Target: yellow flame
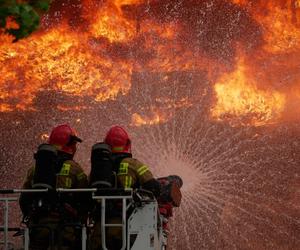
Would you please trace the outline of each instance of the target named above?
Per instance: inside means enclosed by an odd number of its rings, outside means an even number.
[[[133,38],[136,34],[136,25],[135,20],[130,20],[126,19],[123,15],[122,9],[122,5],[134,3],[138,1],[114,1],[110,2],[108,1],[99,10],[96,14],[92,23],[90,32],[97,38],[99,37],[103,37],[107,38],[110,42],[127,42]]]
[[[102,101],[113,98],[120,92],[125,93],[130,89],[130,78],[132,67],[129,62],[123,61],[115,62],[112,58],[108,58],[101,55],[101,53],[95,53],[94,48],[89,45],[88,38],[81,34],[77,34],[68,29],[67,26],[62,25],[58,27],[38,36],[33,36],[27,39],[14,44],[6,43],[0,44],[0,100],[4,100],[0,105],[1,110],[9,110],[4,107],[10,105],[10,98],[18,99],[18,104],[10,106],[13,109],[26,109],[30,107],[37,93],[42,90],[50,89],[73,95],[85,95],[93,97],[98,101]]]
[[[161,72],[186,71],[225,72],[226,68],[219,62],[205,56],[199,47],[198,58],[191,48],[187,48],[176,36],[182,27],[178,21],[162,23],[154,20],[141,20],[127,19],[123,12],[125,5],[139,4],[146,1],[138,0],[114,0],[110,1],[99,1],[97,8],[90,13],[85,14],[88,21],[87,28],[79,32],[69,28],[68,23],[62,23],[51,29],[34,33],[28,38],[12,45],[10,36],[0,34],[0,112],[6,112],[18,109],[33,109],[32,105],[40,90],[53,90],[59,93],[75,96],[87,96],[99,102],[115,98],[120,94],[127,94],[130,88],[132,70],[155,71]],[[223,75],[215,85],[217,103],[212,109],[212,117],[219,120],[245,118],[249,124],[261,124],[270,123],[279,118],[285,106],[285,96],[277,91],[266,89],[262,90],[257,86],[265,86],[264,82],[260,83],[247,73],[245,63],[241,59],[235,72]],[[300,0],[294,1],[287,1],[284,6],[278,3],[283,1],[262,1],[232,0],[233,3],[243,5],[263,27],[265,43],[261,55],[261,62],[265,60],[264,56],[282,54],[289,52],[300,51],[300,32],[298,27],[300,19]],[[158,106],[155,110],[151,110],[147,116],[136,113],[132,115],[132,123],[138,125],[157,124],[168,121],[172,116],[173,109],[188,107],[194,104],[185,98],[175,102],[166,98],[155,99]],[[149,60],[134,60],[127,58],[113,58],[110,48],[123,43],[125,47],[132,41],[139,41],[139,36],[144,38],[143,47],[152,53]],[[71,106],[65,105],[57,105],[58,110],[74,110],[85,109],[85,106]],[[83,4],[94,6],[95,0],[82,0]],[[208,77],[211,81],[219,73],[209,73]],[[282,60],[284,69],[288,68],[289,61]],[[290,70],[297,69],[298,64],[294,63]],[[253,70],[261,65],[253,65]],[[271,80],[276,82],[276,75]],[[90,12],[90,8],[85,9]]]
[[[106,54],[112,42],[124,43],[138,36],[136,29],[136,20],[126,19],[122,11],[123,6],[129,4],[137,4],[143,2],[139,0],[104,1],[95,11],[95,15],[89,14],[88,18],[90,25],[80,33],[69,27],[67,22],[63,22],[51,29],[34,33],[28,38],[12,45],[11,38],[0,34],[0,110],[4,111],[19,109],[31,109],[35,98],[41,90],[53,90],[63,94],[73,95],[88,96],[99,102],[115,98],[119,94],[125,94],[129,91],[131,84],[131,75],[133,67],[137,70],[174,71],[201,68],[207,69],[208,64],[206,59],[199,60],[193,57],[192,52],[184,49],[180,44],[174,43],[175,30],[179,28],[177,23],[172,23],[163,25],[152,21],[143,22],[141,31],[146,39],[146,49],[154,50],[157,55],[154,60],[150,60],[148,65],[142,65],[141,68],[129,59],[118,60]],[[84,4],[92,4],[91,0],[83,0]],[[104,37],[109,41],[104,42],[100,39],[92,39]],[[159,46],[156,37],[163,40]]]
[[[0,112],[10,112],[14,110],[9,104],[1,104],[0,107]]]
[[[214,87],[216,94],[217,101],[215,106],[211,110],[212,117],[219,120],[225,120],[227,118],[241,124],[258,126],[271,123],[280,118],[285,106],[285,95],[273,90],[264,91],[257,88],[256,82],[246,74],[246,67],[243,59],[240,59],[236,70],[231,73],[223,75]]]

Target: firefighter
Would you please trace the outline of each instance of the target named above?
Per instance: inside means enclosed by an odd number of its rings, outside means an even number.
[[[132,158],[131,149],[131,141],[128,134],[125,129],[119,126],[113,126],[107,133],[104,142],[111,146],[113,155],[113,161],[117,167],[117,171],[118,185],[124,188],[141,188],[151,191],[157,198],[160,193],[160,185],[158,181],[154,178],[148,166],[136,159]]]
[[[110,146],[112,151],[112,157],[117,175],[118,188],[142,188],[152,192],[157,198],[160,194],[160,184],[154,177],[148,166],[136,159],[132,157],[131,150],[131,141],[128,134],[125,129],[119,126],[114,126],[109,129],[103,141]],[[107,243],[108,250],[121,249],[122,242],[121,237],[122,234],[120,226],[115,228],[109,227],[107,231],[108,238]],[[95,222],[95,228],[91,236],[90,243],[90,249],[96,250],[97,249],[101,249],[101,242],[100,223]],[[117,205],[115,208],[109,212],[109,223],[121,223],[120,212]]]
[[[63,195],[55,194],[55,199],[41,207],[37,208],[33,205],[33,195],[28,193],[23,193],[20,197],[20,206],[26,222],[30,230],[30,249],[35,250],[45,250],[52,246],[56,248],[59,244],[60,249],[80,249],[81,244],[78,244],[78,238],[77,234],[80,228],[76,230],[74,226],[66,226],[66,223],[74,223],[79,225],[85,221],[87,212],[86,203],[88,201],[84,194],[76,193],[68,193]],[[56,188],[86,188],[88,185],[87,177],[80,165],[73,160],[77,147],[77,143],[82,141],[76,134],[76,133],[67,123],[53,128],[49,138],[48,143],[57,149],[57,155],[56,168],[54,174]],[[37,169],[37,162],[34,167],[30,168],[23,186],[24,190],[34,188],[34,180]]]

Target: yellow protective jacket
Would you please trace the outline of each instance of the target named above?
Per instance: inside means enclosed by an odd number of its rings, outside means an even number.
[[[151,183],[151,185],[148,185],[149,191],[153,191],[153,187],[157,183],[148,167],[144,164],[136,159],[129,157],[129,153],[128,155],[119,154],[121,155],[114,155],[114,161],[117,166],[116,167],[118,187],[123,188],[139,188]],[[109,227],[107,230],[107,243],[108,249],[120,249],[121,247],[122,232],[120,227]],[[92,230],[90,236],[90,250],[96,250],[101,249],[101,228],[100,219],[96,219],[94,228]],[[114,210],[109,211],[110,215],[107,219],[108,223],[121,223],[120,218],[120,213],[119,206],[117,205],[119,201],[116,201],[115,205]]]
[[[137,188],[144,185],[146,183],[154,178],[148,166],[144,164],[136,159],[127,157],[129,158],[124,158],[121,162],[117,173],[118,183],[121,187],[128,188]]]
[[[56,176],[56,188],[87,188],[88,186],[87,176],[79,164],[72,160],[68,160],[64,162],[62,167],[60,171]],[[35,170],[35,167],[33,167],[28,170],[26,178],[24,183],[23,186],[24,189],[28,189],[32,188],[33,182],[33,178]]]
[[[84,172],[80,165],[73,160],[66,160],[63,164],[59,173],[56,174],[56,188],[70,188],[74,189],[79,188],[88,188],[88,183],[87,176]],[[85,214],[88,207],[89,197],[84,193],[79,193],[75,194],[69,193],[64,196],[71,207],[70,209],[74,209],[81,215]],[[29,193],[22,193],[19,200],[21,209],[24,215],[28,215],[30,212],[30,207],[32,200],[32,195]],[[23,186],[24,189],[31,189],[33,185],[33,179],[35,171],[35,167],[31,167],[28,171]]]

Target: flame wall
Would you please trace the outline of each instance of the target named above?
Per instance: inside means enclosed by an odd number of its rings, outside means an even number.
[[[233,124],[260,125],[277,122],[287,119],[295,119],[300,115],[289,110],[299,103],[299,89],[298,85],[299,71],[299,5],[299,1],[226,1],[222,0],[206,1],[86,1],[53,1],[50,12],[43,17],[42,28],[29,38],[14,44],[9,43],[6,35],[1,36],[0,58],[1,68],[1,102],[0,111],[5,112],[21,110],[35,109],[36,96],[45,90],[52,90],[63,94],[77,96],[88,96],[99,102],[109,99],[114,99],[119,94],[125,94],[129,92],[132,71],[166,71],[205,70],[215,90],[216,99],[211,105],[211,119],[225,120]],[[77,109],[86,107],[65,107],[67,103],[61,103],[57,108],[66,108]],[[245,122],[238,121],[242,117],[247,117]]]

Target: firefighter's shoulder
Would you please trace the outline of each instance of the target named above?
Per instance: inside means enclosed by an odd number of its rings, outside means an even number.
[[[138,176],[142,176],[147,173],[151,174],[149,167],[140,161],[134,158],[126,158],[121,162],[128,165],[128,169],[132,169]]]
[[[83,169],[80,164],[73,160],[68,160],[64,162],[63,165],[63,169],[64,167],[69,169],[71,174],[77,174],[83,172],[84,172]]]
[[[124,159],[123,159],[121,163],[124,164],[128,165],[128,169],[129,168],[136,170],[140,168],[142,166],[146,164],[144,164],[140,161],[134,158],[126,158]]]

